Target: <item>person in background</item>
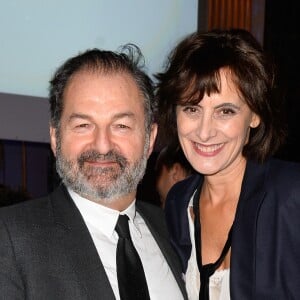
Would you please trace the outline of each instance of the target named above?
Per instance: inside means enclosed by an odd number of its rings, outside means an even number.
[[[178,258],[170,243],[163,215],[163,211],[158,207],[136,200],[136,188],[144,173],[148,157],[151,153],[156,136],[157,128],[153,117],[155,104],[152,82],[142,69],[142,54],[136,46],[128,44],[118,52],[92,49],[70,58],[57,69],[50,83],[50,138],[52,150],[56,157],[56,169],[63,183],[51,194],[43,198],[0,209],[0,299],[50,299],[80,300],[85,299],[128,299],[122,295],[131,292],[130,299],[187,299]],[[124,264],[123,256],[119,256],[125,246],[142,262],[137,273]],[[119,270],[127,272],[128,276],[120,276]],[[143,283],[143,292],[139,280],[143,278],[147,279]],[[131,278],[137,279],[130,283]]]
[[[161,149],[156,160],[155,168],[156,174],[156,188],[160,197],[161,203],[161,207],[164,208],[167,195],[169,191],[175,183],[184,179],[191,175],[194,171],[192,167],[184,155],[180,146],[167,145]]]
[[[278,150],[284,142],[286,131],[282,118],[283,113],[276,86],[275,68],[262,47],[250,33],[241,29],[230,29],[193,33],[184,38],[171,52],[165,71],[155,75],[158,79],[157,88],[159,126],[167,139],[178,139],[186,157],[197,173],[175,185],[169,193],[166,202],[165,210],[172,243],[181,258],[189,299],[237,300],[246,299],[260,300],[283,299],[300,299],[300,164],[275,158]]]
[[[155,166],[159,151],[155,149],[148,158],[146,170],[142,180],[139,184],[137,188],[137,198],[157,206],[161,207],[161,202],[160,197],[156,189],[156,175]]]

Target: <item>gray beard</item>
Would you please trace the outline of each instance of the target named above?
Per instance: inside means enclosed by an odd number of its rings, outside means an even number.
[[[61,152],[61,142],[59,138],[57,140],[56,163],[56,169],[64,184],[69,188],[83,197],[96,202],[107,204],[113,203],[119,198],[136,190],[139,183],[142,179],[144,175],[147,163],[147,155],[149,147],[149,139],[147,138],[145,143],[143,156],[132,165],[130,165],[126,158],[116,151],[112,150],[106,154],[101,154],[95,150],[91,150],[81,153],[79,157],[75,160],[69,160],[64,157]],[[89,160],[100,161],[104,161],[108,160],[117,162],[117,166],[113,167],[100,167],[86,166],[84,162]]]

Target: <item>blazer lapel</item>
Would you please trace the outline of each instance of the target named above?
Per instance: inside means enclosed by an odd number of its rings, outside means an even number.
[[[60,186],[50,197],[53,210],[53,215],[57,230],[56,234],[61,234],[61,238],[63,245],[63,249],[66,253],[66,257],[69,263],[76,274],[78,279],[78,284],[81,285],[84,290],[84,294],[87,295],[87,299],[99,299],[101,294],[101,299],[111,300],[115,298],[104,268],[89,232],[79,211],[66,190],[63,186]]]
[[[166,207],[165,212],[167,223],[169,229],[171,241],[179,256],[180,256],[182,267],[183,272],[185,272],[187,268],[187,264],[190,256],[191,255],[192,245],[190,237],[188,216],[187,211],[190,200],[197,188],[200,188],[203,182],[203,175],[197,174],[190,177],[175,185],[175,187],[169,192],[168,197],[166,203]]]
[[[253,282],[255,282],[255,264],[256,230],[257,232],[256,224],[260,208],[265,196],[266,192],[264,187],[266,166],[249,161],[247,165],[244,177],[238,206],[234,223],[232,235],[231,274],[230,286],[232,299],[252,299]]]

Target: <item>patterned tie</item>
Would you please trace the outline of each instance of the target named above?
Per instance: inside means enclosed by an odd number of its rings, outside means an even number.
[[[129,228],[128,219],[129,219],[127,215],[120,215],[115,229],[119,236],[117,247],[116,263],[117,267],[117,274],[119,290],[121,300],[133,300],[137,299],[144,300],[150,299],[146,280],[143,267],[139,256],[135,248],[131,239]]]

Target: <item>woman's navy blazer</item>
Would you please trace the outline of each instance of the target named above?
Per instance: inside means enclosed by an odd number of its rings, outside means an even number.
[[[261,300],[267,300],[274,299],[279,300],[300,299],[300,164],[272,159],[262,164],[248,161],[245,172],[233,227],[232,236],[230,272],[230,287],[231,299],[236,300],[250,299]],[[203,181],[203,176],[199,174],[190,177],[174,185],[168,195],[165,210],[172,243],[181,259],[183,273],[185,273],[191,250],[191,245],[188,222],[187,208],[193,194],[197,188],[201,188]]]

